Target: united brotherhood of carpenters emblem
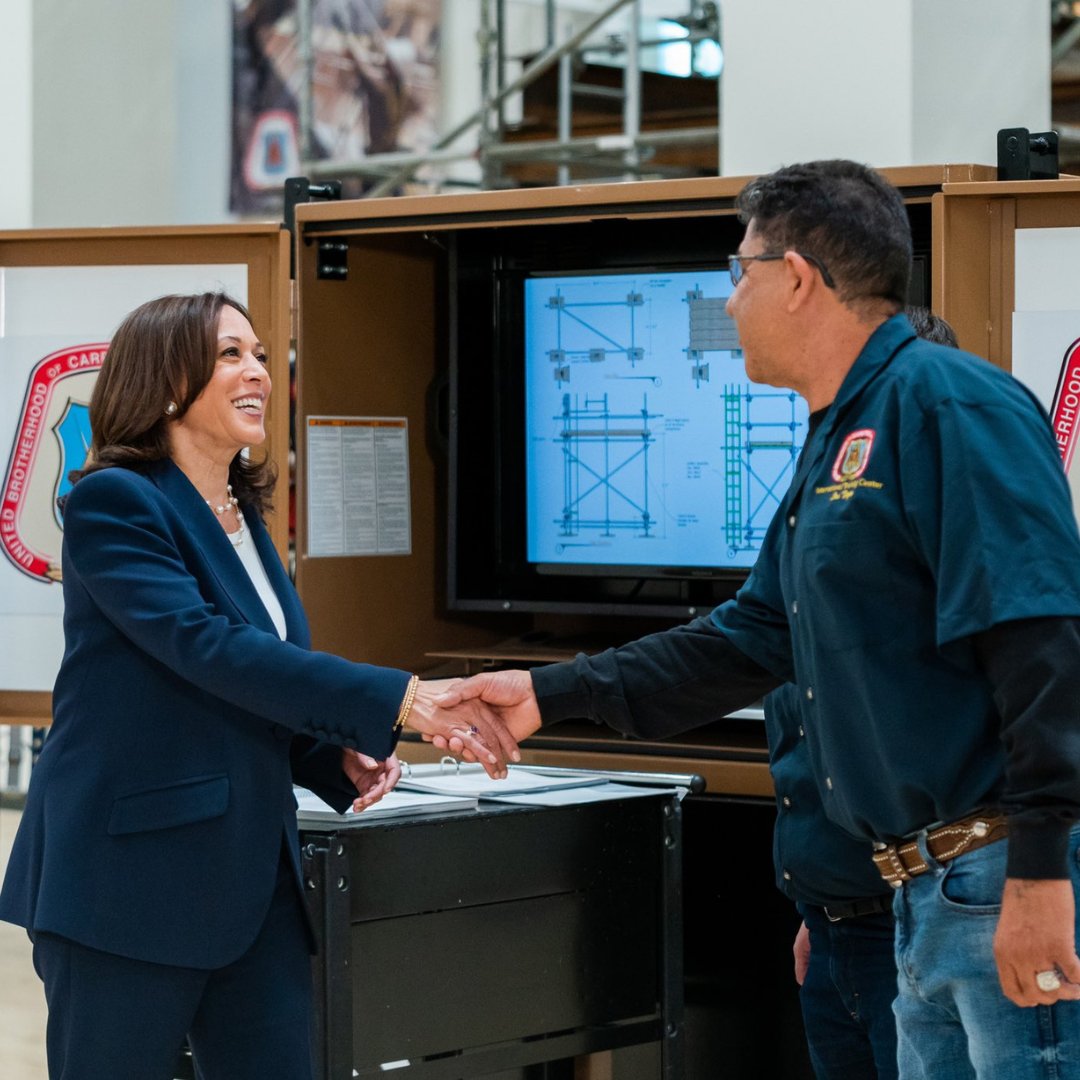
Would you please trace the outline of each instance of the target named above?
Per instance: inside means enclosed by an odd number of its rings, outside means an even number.
[[[1050,412],[1053,432],[1066,472],[1070,471],[1077,440],[1077,434],[1080,429],[1080,356],[1080,339],[1076,339],[1067,348],[1064,355]]]
[[[875,435],[874,429],[862,429],[850,433],[846,436],[832,468],[832,479],[838,483],[857,479],[862,476],[868,464]]]
[[[31,371],[0,498],[0,549],[19,571],[45,584],[59,581],[62,525],[56,501],[70,490],[69,472],[83,466],[90,445],[89,402],[95,379],[108,347],[108,342],[73,346],[50,354],[36,364]]]

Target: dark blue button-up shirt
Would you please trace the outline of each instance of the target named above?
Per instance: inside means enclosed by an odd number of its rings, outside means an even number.
[[[533,680],[545,722],[571,716],[591,716],[629,733],[659,737],[705,723],[787,681],[796,684],[806,751],[788,762],[774,744],[773,775],[812,781],[830,818],[855,838],[892,840],[991,803],[1013,814],[1014,842],[1024,835],[1026,876],[1056,876],[1062,819],[1080,818],[1080,709],[1062,706],[1061,671],[1046,669],[1059,688],[1049,701],[994,702],[994,686],[976,655],[976,639],[1018,620],[1080,616],[1080,544],[1066,481],[1045,414],[1029,392],[1007,374],[978,358],[917,339],[906,318],[899,314],[874,331],[804,450],[795,478],[771,526],[756,566],[737,598],[705,618],[605,653],[534,671]],[[845,896],[847,873],[823,875],[821,893]],[[1038,683],[1038,670],[1024,671],[1027,684]]]
[[[1004,733],[990,682],[976,660],[971,637],[1008,620],[1080,614],[1080,545],[1067,484],[1045,414],[1023,385],[983,360],[917,339],[905,317],[897,315],[876,329],[805,450],[795,478],[770,528],[760,558],[738,599],[712,613],[717,627],[741,652],[799,687],[810,764],[828,815],[854,836],[890,840],[992,803],[1019,813],[1040,813],[1026,787],[1025,757],[1060,755],[1062,772],[1070,775],[1073,810],[1080,806],[1080,756],[1065,739],[1078,731],[1076,717],[1021,716]],[[1057,742],[1048,727],[1061,720]]]
[[[777,886],[792,899],[821,906],[869,898],[890,892],[871,860],[871,845],[864,839],[854,837],[828,819],[809,763],[799,688],[788,683],[768,696],[765,702],[765,716],[770,752],[770,767],[776,792],[777,816],[772,842]]]

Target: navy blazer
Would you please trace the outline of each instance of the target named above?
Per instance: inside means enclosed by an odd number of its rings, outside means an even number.
[[[270,906],[284,836],[299,880],[293,777],[342,806],[346,801],[339,748],[349,745],[382,760],[394,750],[393,725],[410,675],[311,651],[306,617],[261,521],[249,511],[246,525],[286,616],[287,641],[280,640],[264,605],[214,513],[171,460],[138,471],[114,467],[88,475],[74,487],[65,506],[63,562],[65,652],[54,690],[53,727],[35,768],[0,898],[0,918],[36,931],[48,931],[103,951],[152,962],[210,969],[232,962],[251,945]]]

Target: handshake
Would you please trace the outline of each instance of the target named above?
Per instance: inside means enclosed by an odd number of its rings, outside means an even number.
[[[542,723],[529,672],[520,670],[508,670],[481,674],[467,679],[433,680],[420,683],[405,726],[420,733],[424,740],[452,755],[480,763],[492,778],[505,778],[507,762],[520,762],[518,743],[539,729]]]
[[[507,763],[520,761],[518,743],[539,729],[542,723],[529,672],[520,670],[508,670],[481,674],[468,679],[427,680],[419,682],[404,725],[441,750],[470,762],[479,762],[491,778],[502,779],[507,775]],[[395,786],[402,773],[395,754],[382,762],[354,750],[344,750],[343,769],[359,793],[353,803],[356,812],[372,806]]]

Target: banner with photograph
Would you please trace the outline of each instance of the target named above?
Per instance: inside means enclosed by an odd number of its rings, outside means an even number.
[[[316,0],[312,3],[313,101],[312,157],[316,160],[346,161],[392,150],[422,151],[435,143],[438,90],[437,50],[441,0]],[[296,0],[238,0],[234,7],[233,117],[230,209],[241,214],[281,215],[283,180],[303,173],[298,113],[301,87],[306,75],[300,56]],[[360,181],[347,181],[343,195],[354,198],[362,192]]]

